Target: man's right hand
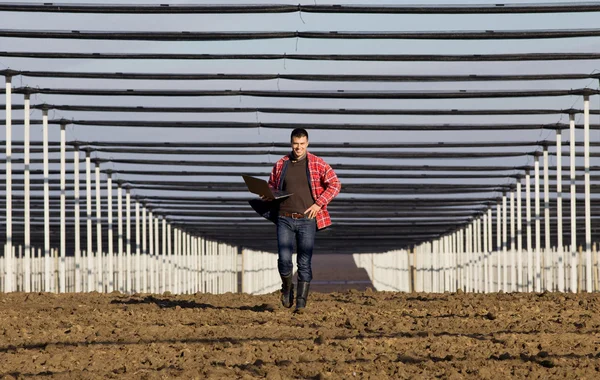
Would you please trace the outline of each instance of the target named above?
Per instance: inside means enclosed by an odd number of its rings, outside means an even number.
[[[266,201],[272,201],[275,199],[265,195],[262,195],[260,196],[261,200]]]

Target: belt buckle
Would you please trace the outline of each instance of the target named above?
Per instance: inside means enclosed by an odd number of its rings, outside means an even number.
[[[305,216],[303,214],[299,213],[291,213],[291,217],[294,219],[301,219]]]

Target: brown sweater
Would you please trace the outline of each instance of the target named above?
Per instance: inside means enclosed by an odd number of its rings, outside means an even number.
[[[308,161],[306,156],[301,160],[296,162],[290,161],[286,171],[283,186],[283,190],[294,194],[287,198],[280,204],[280,211],[299,213],[303,213],[314,204],[314,200],[312,198],[307,176],[307,169]]]

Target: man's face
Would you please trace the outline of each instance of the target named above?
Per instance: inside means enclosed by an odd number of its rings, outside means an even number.
[[[305,155],[306,153],[307,148],[309,144],[308,142],[308,138],[305,136],[301,137],[293,137],[291,143],[292,149],[296,157],[301,157]]]

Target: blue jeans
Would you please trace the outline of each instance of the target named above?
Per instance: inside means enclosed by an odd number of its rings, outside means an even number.
[[[296,243],[297,252],[298,281],[311,282],[312,278],[311,262],[316,232],[316,219],[294,219],[290,217],[285,217],[279,216],[277,223],[278,255],[278,269],[281,276],[286,277],[293,273],[292,255],[294,251],[294,242]]]

